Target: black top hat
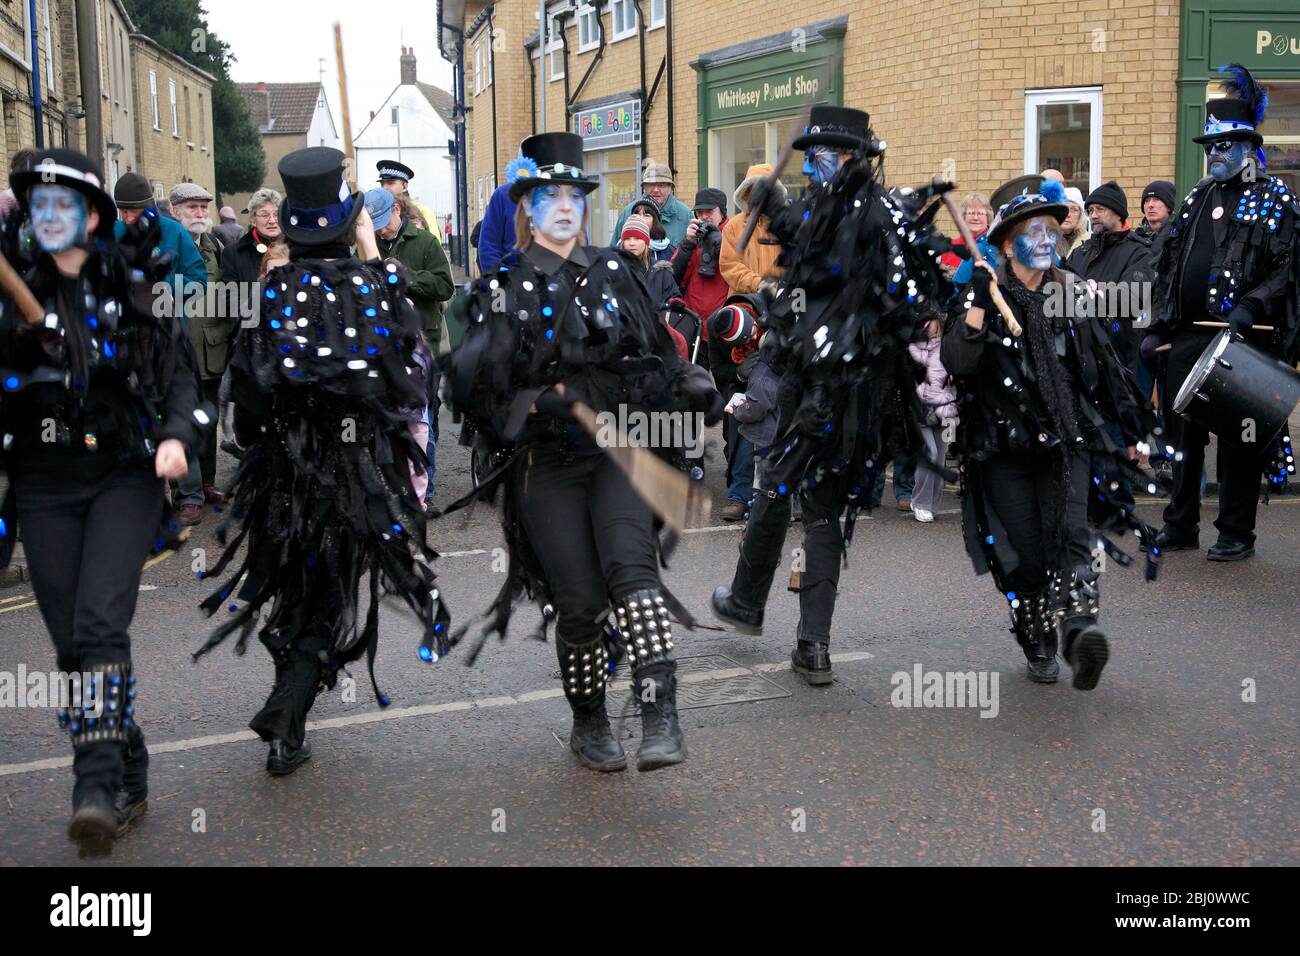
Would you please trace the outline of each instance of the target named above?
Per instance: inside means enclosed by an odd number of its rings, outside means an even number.
[[[995,213],[1017,196],[1028,194],[1037,194],[1041,192],[1044,179],[1040,174],[1026,174],[1015,178],[1000,186],[993,192],[990,198],[990,205]]]
[[[1070,213],[1063,186],[1054,180],[1044,180],[1040,177],[1034,177],[1040,185],[1038,191],[1026,191],[1015,193],[1009,189],[1016,179],[995,191],[994,195],[1011,195],[1010,200],[1000,206],[989,232],[989,241],[997,249],[1015,226],[1025,220],[1039,216],[1051,216],[1060,224]]]
[[[1221,83],[1228,95],[1224,98],[1208,101],[1206,108],[1206,118],[1203,134],[1193,138],[1194,142],[1203,143],[1219,140],[1248,140],[1257,148],[1262,146],[1263,138],[1256,128],[1263,122],[1268,102],[1268,94],[1256,84],[1248,70],[1239,64],[1231,64],[1218,69],[1229,76]]]
[[[331,243],[345,235],[365,206],[360,193],[352,193],[344,180],[345,153],[330,147],[309,147],[292,152],[281,159],[277,167],[286,191],[281,205],[279,219],[282,230],[291,242],[303,245],[322,245]]]
[[[394,160],[385,159],[377,162],[378,177],[381,182],[389,180],[401,180],[407,182],[414,178],[414,171],[407,166]]]
[[[543,185],[567,184],[577,186],[587,194],[599,187],[599,179],[585,177],[582,170],[583,152],[582,138],[576,134],[565,132],[548,132],[527,137],[520,144],[521,155],[508,164],[505,171],[511,201],[517,202],[530,189]]]
[[[793,149],[802,150],[818,145],[850,149],[870,146],[875,142],[869,126],[869,114],[863,111],[850,108],[826,105],[812,106],[809,125],[801,136],[794,140]]]
[[[101,237],[111,237],[117,216],[117,207],[112,197],[104,190],[102,174],[94,161],[79,151],[63,148],[56,148],[38,152],[25,169],[13,172],[10,177],[10,184],[25,214],[30,215],[29,191],[32,186],[43,184],[63,185],[82,193],[99,215],[99,223],[94,233]]]

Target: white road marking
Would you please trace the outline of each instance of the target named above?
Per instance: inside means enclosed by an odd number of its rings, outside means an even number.
[[[338,728],[476,709],[486,709],[511,706],[564,697],[561,687],[514,694],[443,703],[395,707],[347,716],[309,721],[306,728],[310,731]],[[259,740],[258,735],[250,730],[157,743],[149,742],[149,749],[152,754],[183,752],[208,747]],[[695,684],[758,673],[771,673],[790,669],[790,660],[741,667],[679,675],[679,682]],[[71,755],[19,763],[0,765],[0,777],[69,767],[72,763]],[[872,659],[873,655],[868,652],[844,652],[832,654],[833,663],[842,664]],[[610,683],[610,690],[626,690],[630,686],[628,680]]]

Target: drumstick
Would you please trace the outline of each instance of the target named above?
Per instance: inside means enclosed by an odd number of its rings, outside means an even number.
[[[941,200],[955,223],[976,265],[986,264],[956,204],[948,192],[941,194]],[[1021,337],[1022,330],[1001,294],[995,278],[990,284],[990,296],[1014,337]],[[935,176],[932,181],[937,185],[945,181],[940,176]]]
[[[1230,328],[1229,323],[1218,321],[1209,320],[1205,321],[1195,321],[1193,324],[1197,326],[1217,328]],[[1252,325],[1250,330],[1267,331],[1273,331],[1275,327],[1268,325]]]
[[[44,323],[45,311],[21,277],[4,256],[0,253],[0,284],[12,297],[29,324],[35,325]]]

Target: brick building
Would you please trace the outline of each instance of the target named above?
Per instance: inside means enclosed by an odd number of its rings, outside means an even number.
[[[277,83],[253,82],[235,84],[248,107],[249,119],[259,132],[265,159],[264,185],[283,192],[283,185],[278,172],[279,161],[290,152],[309,146],[339,147],[340,136],[321,83],[315,82]],[[230,205],[238,212],[244,209],[252,192],[224,195],[222,202]]]
[[[751,162],[775,161],[814,101],[867,109],[877,136],[889,143],[885,171],[891,183],[917,185],[939,171],[955,176],[961,190],[989,190],[1014,175],[1054,165],[1084,191],[1113,177],[1128,193],[1134,210],[1143,185],[1155,178],[1175,178],[1184,191],[1203,173],[1203,154],[1192,144],[1214,86],[1210,68],[1231,57],[1245,63],[1270,86],[1275,106],[1265,127],[1272,173],[1300,176],[1300,12],[1283,12],[1274,0],[1050,0],[993,4],[900,0],[857,4],[820,0],[797,5],[767,0],[557,0],[547,3],[547,42],[542,61],[537,0],[439,0],[440,47],[456,73],[463,139],[466,222],[477,222],[519,141],[541,126],[538,69],[545,71],[545,128],[577,131],[588,141],[587,166],[606,180],[591,199],[592,241],[607,242],[616,210],[636,193],[638,165],[646,156],[671,163],[679,193],[688,202],[700,184],[732,191]],[[797,156],[783,175],[789,186],[802,184]]]
[[[214,186],[213,130],[211,106],[212,78],[137,31],[120,0],[41,0],[36,6],[42,128],[45,146],[68,146],[97,154],[110,190],[122,172],[141,171],[162,191],[179,181],[195,181],[210,189]],[[0,105],[3,109],[3,131],[0,135],[0,161],[7,176],[9,158],[20,148],[36,146],[36,83],[32,73],[30,8],[26,0],[0,0]],[[93,113],[99,115],[96,135],[87,136]],[[83,64],[90,64],[91,74],[83,75]]]
[[[133,33],[129,38],[137,117],[135,122],[136,150],[140,169],[150,180],[158,197],[164,196],[178,182],[195,182],[215,194],[211,91],[215,78],[167,51],[145,35]]]

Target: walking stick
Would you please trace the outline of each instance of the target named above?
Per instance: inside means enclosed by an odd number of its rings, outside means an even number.
[[[947,191],[941,195],[941,200],[958,228],[959,232],[972,255],[974,264],[988,264],[979,251],[977,245],[956,204]],[[1018,338],[1022,336],[1022,329],[1009,308],[995,281],[990,284],[990,293],[993,301],[1012,335]],[[936,175],[932,181],[937,185],[945,180]]]
[[[4,256],[0,253],[0,285],[13,299],[29,324],[35,325],[44,323],[44,310],[22,278]]]

